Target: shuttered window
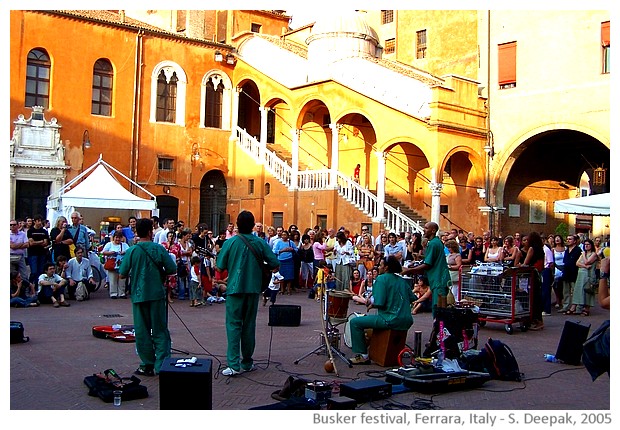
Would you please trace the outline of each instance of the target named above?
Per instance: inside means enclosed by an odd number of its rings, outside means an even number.
[[[516,41],[504,44],[498,45],[498,81],[500,89],[516,87],[516,54],[517,46]]]
[[[606,74],[610,73],[610,22],[608,21],[601,24],[601,34],[602,56],[602,73]]]
[[[607,22],[603,22],[601,25],[601,41],[603,46],[610,46],[610,23],[608,20]]]

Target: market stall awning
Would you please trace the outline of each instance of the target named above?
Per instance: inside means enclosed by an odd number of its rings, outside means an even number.
[[[95,164],[87,169],[80,175],[68,183],[56,193],[48,197],[48,209],[58,210],[62,208],[72,207],[110,209],[155,210],[157,205],[154,195],[127,177],[100,158]],[[113,172],[122,177],[151,197],[151,199],[142,198],[132,193],[123,186],[112,173]]]
[[[610,212],[611,197],[610,193],[602,193],[583,197],[561,200],[554,202],[554,212],[561,213],[584,215],[609,216]]]

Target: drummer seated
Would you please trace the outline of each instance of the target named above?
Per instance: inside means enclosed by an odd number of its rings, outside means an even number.
[[[432,294],[429,287],[427,278],[425,276],[421,276],[414,287],[413,292],[417,299],[412,303],[412,314],[415,315],[421,312],[430,312],[432,309]]]
[[[392,255],[385,260],[381,260],[379,268],[380,275],[375,280],[371,297],[366,300],[366,305],[370,308],[377,308],[377,315],[367,315],[355,318],[350,321],[351,341],[351,348],[355,356],[350,360],[352,364],[371,364],[365,339],[365,329],[369,328],[378,329],[386,329],[407,331],[413,324],[413,319],[411,313],[410,303],[417,299],[409,285],[400,275],[402,267],[398,259]]]

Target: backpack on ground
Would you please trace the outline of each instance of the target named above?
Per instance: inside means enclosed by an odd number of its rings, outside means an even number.
[[[114,398],[114,391],[122,391],[121,397],[122,401],[146,398],[148,397],[148,388],[140,384],[141,380],[133,375],[129,377],[121,377],[112,369],[106,369],[103,373],[95,374],[84,378],[84,383],[89,389],[88,396],[98,397],[106,403],[112,403]]]
[[[29,337],[24,335],[24,327],[22,323],[17,321],[10,321],[10,344],[29,342]]]
[[[86,281],[81,281],[83,282],[78,282],[76,286],[75,296],[77,301],[81,301],[90,299],[89,298],[89,294],[88,290],[86,286]]]
[[[489,338],[481,351],[481,354],[487,370],[493,379],[509,381],[521,381],[523,376],[519,369],[517,361],[511,349],[503,342]]]

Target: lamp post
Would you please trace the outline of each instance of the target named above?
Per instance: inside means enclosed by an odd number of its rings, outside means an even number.
[[[192,193],[193,168],[200,159],[200,155],[198,143],[193,143],[191,150],[190,159],[191,167],[190,165],[189,184],[189,191],[188,214],[188,222],[192,222],[191,217]]]
[[[82,161],[81,165],[80,174],[83,173],[84,160],[85,150],[91,148],[91,143],[89,137],[89,133],[87,129],[83,131],[82,146]]]
[[[86,129],[83,134],[82,145],[83,150],[86,149],[90,149],[91,147],[91,143],[89,137],[89,133],[87,129]]]

